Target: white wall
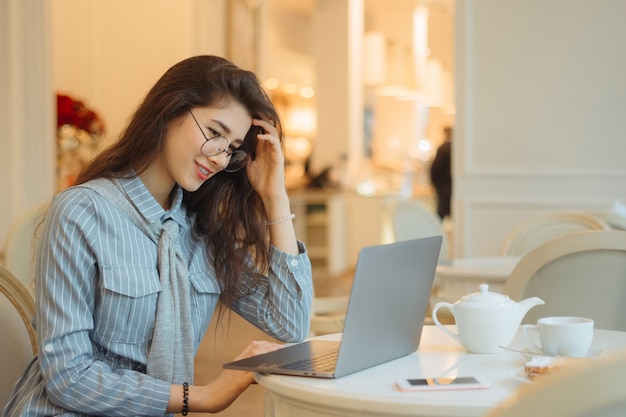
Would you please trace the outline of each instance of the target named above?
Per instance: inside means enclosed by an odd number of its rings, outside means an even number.
[[[457,116],[453,151],[454,189],[453,207],[456,256],[497,254],[504,239],[515,224],[528,217],[549,210],[560,209],[608,208],[614,200],[626,197],[626,111],[626,56],[623,52],[623,40],[626,36],[626,2],[619,0],[573,1],[567,0],[458,0],[456,12]]]

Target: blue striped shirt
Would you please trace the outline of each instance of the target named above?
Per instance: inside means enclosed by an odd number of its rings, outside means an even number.
[[[170,383],[145,375],[147,356],[155,320],[156,302],[161,287],[158,274],[156,245],[114,205],[89,188],[78,186],[60,193],[52,203],[39,246],[36,269],[37,307],[34,319],[39,345],[38,356],[25,372],[5,412],[4,416],[78,415],[137,416],[164,416],[169,398]],[[312,292],[311,265],[303,244],[299,242],[300,254],[294,257],[271,246],[271,267],[262,285],[230,308],[263,331],[281,341],[292,342],[304,339],[308,333]],[[207,255],[205,244],[192,235],[192,219],[182,204],[182,189],[177,189],[171,210],[164,210],[152,196],[139,178],[121,180],[124,190],[142,216],[150,223],[173,219],[180,225],[179,237],[181,249],[188,262],[195,353],[205,333],[217,304],[220,291],[214,269]]]

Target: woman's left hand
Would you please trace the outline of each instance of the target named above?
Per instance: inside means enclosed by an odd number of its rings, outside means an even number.
[[[270,121],[258,119],[253,119],[251,124],[262,128],[264,132],[257,135],[258,142],[255,150],[256,156],[254,161],[250,161],[247,166],[247,173],[250,183],[263,200],[272,200],[283,197],[285,192],[284,156],[276,127]]]

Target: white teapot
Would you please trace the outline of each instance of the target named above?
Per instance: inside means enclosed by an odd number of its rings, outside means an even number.
[[[509,346],[524,316],[532,307],[544,304],[544,301],[537,297],[531,297],[519,302],[515,302],[505,295],[489,292],[487,284],[480,284],[480,291],[464,296],[453,304],[446,302],[440,302],[435,305],[432,311],[433,321],[439,328],[452,337],[472,353],[495,353],[500,351],[499,346]],[[443,326],[437,318],[437,311],[442,308],[448,308],[453,315],[458,330],[458,334]]]

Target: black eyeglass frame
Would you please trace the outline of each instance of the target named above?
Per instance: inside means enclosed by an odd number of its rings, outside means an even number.
[[[247,162],[248,154],[246,151],[239,149],[229,152],[227,150],[229,143],[228,139],[223,136],[219,133],[212,137],[208,137],[190,109],[188,110],[198,128],[205,139],[205,143],[201,147],[201,153],[207,157],[216,156],[224,152],[229,158],[229,163],[224,167],[224,171],[229,172],[237,172],[246,166]],[[211,141],[217,140],[221,139],[225,142],[226,146],[224,149],[218,149],[215,153],[207,154],[204,150],[204,146]],[[235,165],[232,168],[231,165]]]

